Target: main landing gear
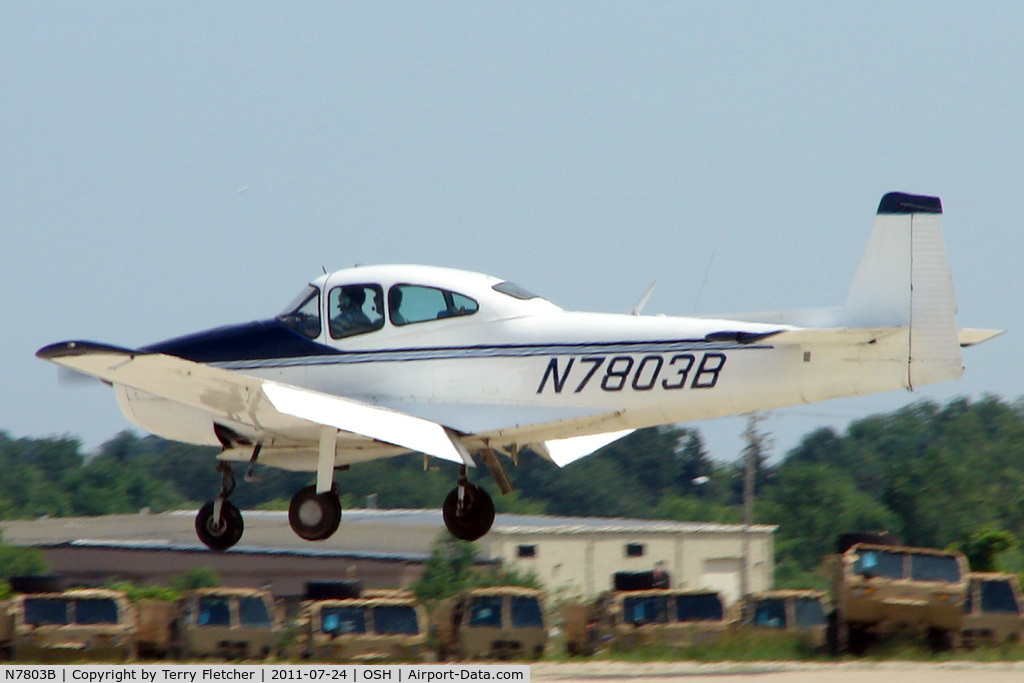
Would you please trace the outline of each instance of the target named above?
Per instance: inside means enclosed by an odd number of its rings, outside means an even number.
[[[444,522],[448,530],[455,538],[465,541],[475,541],[487,533],[493,524],[495,513],[494,504],[489,494],[480,487],[469,483],[467,477],[467,469],[464,464],[461,468],[457,486],[447,495],[442,508]]]
[[[298,491],[291,500],[288,517],[290,526],[297,535],[306,540],[315,541],[323,540],[331,536],[338,528],[342,515],[342,510],[336,484],[328,491],[317,493],[316,486],[308,486]]]

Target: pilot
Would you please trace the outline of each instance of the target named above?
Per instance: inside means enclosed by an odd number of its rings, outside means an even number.
[[[331,318],[331,328],[332,336],[339,338],[354,335],[372,328],[371,322],[363,310],[366,295],[363,286],[350,286],[342,289],[339,299],[339,314]]]

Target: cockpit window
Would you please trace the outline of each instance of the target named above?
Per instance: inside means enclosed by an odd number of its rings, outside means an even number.
[[[392,324],[398,326],[434,320],[471,315],[477,311],[479,307],[476,301],[466,296],[450,291],[437,288],[414,285],[394,285],[389,291],[388,300],[389,314]]]
[[[535,298],[539,298],[538,295],[534,294],[514,283],[507,281],[495,285],[491,288],[496,291],[521,300],[527,300]]]
[[[340,339],[362,334],[380,329],[384,325],[383,302],[383,289],[377,284],[358,284],[335,287],[330,291],[328,305],[330,334],[333,339]]]
[[[320,334],[321,327],[320,314],[320,293],[317,287],[310,285],[299,294],[289,305],[281,315],[277,316],[277,320],[294,331],[310,339],[316,339]]]

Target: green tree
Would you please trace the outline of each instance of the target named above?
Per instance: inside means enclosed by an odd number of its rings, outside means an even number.
[[[216,587],[220,585],[220,577],[214,569],[208,566],[203,566],[199,567],[195,567],[180,575],[172,577],[170,584],[172,589],[180,593],[187,590],[210,587]]]
[[[972,532],[966,540],[958,544],[958,548],[967,558],[971,571],[984,572],[992,572],[999,571],[997,557],[1002,553],[1016,546],[1017,542],[1013,535],[1006,531],[989,527],[983,527]]]

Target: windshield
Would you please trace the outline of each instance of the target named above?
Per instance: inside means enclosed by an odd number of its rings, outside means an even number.
[[[853,565],[853,573],[862,575],[866,578],[879,577],[898,579],[903,578],[903,555],[896,552],[872,550],[861,550],[858,555]]]
[[[627,597],[624,601],[624,622],[639,625],[649,623],[667,623],[667,599],[662,596],[652,596],[650,597]]]
[[[700,621],[720,621],[723,617],[723,609],[721,601],[716,594],[700,594],[698,595],[681,595],[676,597],[676,610],[677,620],[681,622]]]
[[[786,624],[785,604],[783,600],[778,598],[759,600],[756,604],[753,619],[753,625],[768,628],[784,628]]]
[[[199,626],[230,626],[230,612],[229,601],[227,597],[217,596],[207,596],[201,598],[199,602],[199,611],[196,623]]]
[[[352,633],[365,633],[366,629],[364,609],[360,607],[326,607],[321,612],[321,629],[323,633],[334,635]]]
[[[270,616],[265,602],[261,598],[252,596],[246,597],[242,596],[239,600],[239,613],[241,626],[246,627],[271,628],[271,623]]]
[[[1019,614],[1019,609],[1012,588],[1006,580],[987,580],[981,582],[980,589],[981,612],[986,613]]]
[[[810,628],[825,624],[825,616],[821,601],[815,598],[796,598],[794,606],[796,628]]]
[[[543,627],[543,620],[542,615],[538,601],[535,597],[529,596],[512,596],[510,605],[511,611],[512,626],[516,628],[522,628]]]
[[[29,598],[24,601],[24,615],[26,624],[35,625],[44,625],[49,624],[64,625],[68,623],[67,600],[63,599]]]
[[[479,596],[473,598],[470,607],[470,616],[468,625],[471,626],[501,627],[501,604],[502,600],[501,596]]]
[[[959,565],[955,557],[920,554],[911,554],[911,579],[915,581],[937,581],[955,583],[961,580]]]
[[[403,605],[385,605],[373,607],[373,613],[374,629],[376,633],[383,635],[402,634],[415,635],[419,633],[419,625],[414,607]]]
[[[320,318],[320,296],[318,287],[309,285],[300,293],[276,319],[290,329],[310,339],[314,339],[319,336],[321,327]]]
[[[118,624],[118,609],[115,601],[110,598],[83,598],[75,600],[75,623],[83,625],[102,624]]]

